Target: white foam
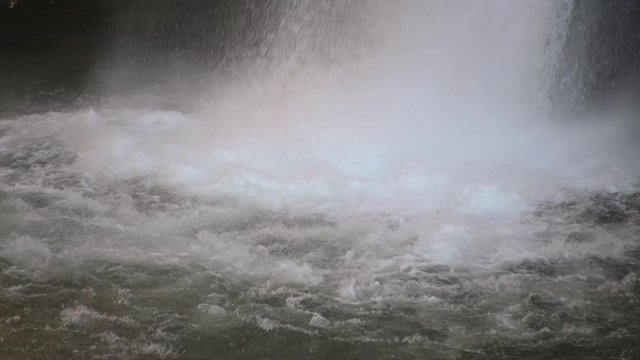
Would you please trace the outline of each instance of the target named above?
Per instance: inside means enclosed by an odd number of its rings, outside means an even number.
[[[90,325],[94,322],[100,320],[118,322],[130,325],[134,324],[134,321],[130,318],[125,316],[125,317],[112,316],[97,312],[83,305],[79,305],[72,308],[65,308],[60,314],[62,325],[65,326],[73,325],[80,326],[85,326]]]
[[[331,324],[331,322],[319,314],[317,313],[313,313],[311,318],[309,322],[309,325],[314,327],[321,328],[329,328]]]
[[[43,242],[36,240],[29,236],[18,236],[11,240],[6,239],[7,243],[0,246],[0,256],[8,258],[27,268],[36,269],[46,267],[53,256],[48,246]]]
[[[226,314],[226,311],[221,307],[217,305],[214,305],[205,303],[197,305],[197,310],[198,310],[211,316],[221,316]]]

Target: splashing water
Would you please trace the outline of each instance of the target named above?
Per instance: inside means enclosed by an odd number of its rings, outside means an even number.
[[[605,119],[557,119],[547,95],[571,6],[571,2],[493,1],[482,2],[405,1],[397,4],[294,2],[264,41],[264,52],[225,69],[228,79],[211,74],[213,85],[197,97],[181,99],[190,111],[168,110],[160,106],[125,106],[114,96],[92,109],[31,115],[1,121],[0,142],[0,237],[0,350],[18,359],[49,352],[65,358],[264,358],[265,353],[281,358],[422,357],[461,359],[594,355],[600,358],[631,358],[638,355],[638,250],[639,202],[636,189],[638,151],[633,142],[636,129],[624,116],[612,113]],[[334,18],[351,6],[359,11],[358,20]]]

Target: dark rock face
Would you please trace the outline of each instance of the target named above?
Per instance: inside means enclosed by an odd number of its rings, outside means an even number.
[[[61,110],[77,101],[83,92],[88,74],[102,54],[103,46],[107,38],[107,29],[116,1],[81,0],[0,0],[0,71],[0,116],[8,116],[31,112]]]
[[[626,93],[627,96],[637,97],[640,93],[640,1],[634,0],[600,1],[596,0],[573,0],[567,36],[559,68],[555,92],[560,93],[562,101],[574,110],[582,112],[607,104]]]
[[[23,108],[35,108],[39,102],[46,105],[47,110],[58,110],[82,97],[99,97],[105,93],[125,96],[136,93],[173,92],[198,94],[198,85],[209,86],[210,79],[202,74],[223,73],[229,68],[250,60],[268,62],[286,56],[285,50],[273,45],[277,36],[286,36],[286,46],[295,46],[296,32],[319,28],[319,34],[303,34],[317,41],[326,40],[331,46],[346,35],[324,40],[324,34],[355,24],[363,10],[375,2],[363,0],[292,2],[273,0],[128,0],[0,0],[0,70],[0,88],[11,88],[10,94],[0,94],[0,111],[5,114],[19,114]]]
[[[109,91],[121,94],[142,89],[146,92],[169,91],[178,84],[184,84],[177,92],[182,93],[190,91],[198,93],[199,82],[205,81],[202,75],[217,71],[229,64],[239,62],[243,57],[254,56],[264,50],[264,44],[275,26],[279,25],[285,3],[269,0],[262,1],[246,0],[187,1],[171,0],[133,0],[119,6],[112,19],[109,31],[110,38],[106,44],[108,55],[97,67],[102,74],[100,81],[108,83]]]
[[[0,4],[0,46],[43,47],[61,46],[71,44],[78,46],[89,46],[98,42],[103,36],[104,29],[117,1],[81,0],[53,0],[49,1],[37,0],[2,0]]]
[[[133,90],[155,85],[162,87],[173,82],[175,78],[166,79],[167,74],[178,74],[186,84],[192,85],[199,79],[198,70],[214,70],[245,57],[276,56],[268,47],[269,36],[282,25],[282,17],[297,5],[275,0],[129,0],[0,0],[0,88],[12,90],[0,96],[0,107],[3,113],[18,113],[20,109],[42,101],[51,107],[51,97],[63,105],[74,102],[81,94],[86,95],[86,83],[94,83],[96,69],[108,74],[112,83],[121,84],[115,91]],[[640,95],[640,0],[601,1],[597,0],[573,0],[570,6],[569,26],[562,55],[557,66],[555,83],[552,96],[567,111],[582,113],[619,99],[624,93],[629,103]],[[313,3],[314,10],[333,20],[326,23],[329,28],[335,28],[341,22],[354,24],[366,1],[351,0],[337,3],[320,0]],[[65,88],[65,94],[58,93],[60,88]]]
[[[357,36],[346,35],[349,31],[361,31],[358,27],[367,11],[376,1],[350,0],[337,1],[325,0],[303,1],[257,0],[197,0],[191,1],[169,0],[132,0],[120,5],[111,22],[109,49],[109,56],[101,65],[116,93],[121,93],[140,87],[148,91],[160,88],[167,90],[181,83],[187,85],[177,91],[182,94],[191,91],[197,96],[198,83],[206,87],[212,73],[218,81],[241,69],[265,66],[275,63],[280,63],[299,47],[308,46],[297,54],[311,52],[313,57],[332,57],[330,49],[339,46],[340,41]],[[314,45],[302,44],[310,41]]]

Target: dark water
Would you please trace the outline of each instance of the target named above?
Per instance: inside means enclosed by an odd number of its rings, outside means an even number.
[[[535,2],[490,1],[486,5],[405,2],[406,8],[363,3],[295,2],[291,9],[278,2],[195,2],[179,7],[174,1],[101,4],[117,29],[85,27],[86,33],[114,38],[91,46],[78,39],[38,50],[12,43],[0,69],[0,339],[1,359],[640,359],[640,189],[637,185],[637,122],[628,96],[610,90],[620,73],[607,72],[605,64],[589,78],[579,74],[597,60],[579,58],[595,46],[575,34],[599,5],[559,1],[550,6]],[[583,110],[580,116],[548,115],[566,97]],[[601,92],[600,100],[623,99],[621,105],[585,115]],[[595,84],[592,89],[574,88],[578,84]],[[626,50],[610,45],[620,57]],[[384,15],[371,21],[374,9]]]

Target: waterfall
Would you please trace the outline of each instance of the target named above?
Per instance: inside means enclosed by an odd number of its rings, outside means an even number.
[[[638,320],[640,205],[637,183],[640,161],[635,93],[622,84],[633,68],[623,55],[635,52],[604,35],[603,45],[620,59],[597,53],[598,23],[611,24],[593,9],[608,6],[580,1],[495,0],[307,1],[103,0],[113,6],[101,46],[91,45],[99,56],[90,73],[74,72],[74,79],[84,79],[83,95],[73,107],[29,108],[22,115],[0,119],[0,354],[10,358],[288,359],[391,358],[467,359],[502,358],[640,358]],[[607,71],[609,64],[623,64],[628,71]],[[63,82],[54,89],[67,98]]]
[[[106,176],[138,176],[153,172],[164,184],[177,185],[200,194],[223,193],[233,196],[248,196],[270,204],[330,203],[381,210],[461,207],[487,188],[495,189],[499,197],[514,203],[514,211],[556,198],[565,189],[630,189],[636,177],[635,150],[628,135],[630,126],[619,121],[578,121],[556,109],[566,107],[560,96],[554,96],[562,70],[572,2],[505,1],[478,2],[403,1],[396,3],[351,1],[338,3],[327,1],[282,3],[194,4],[179,6],[167,1],[150,7],[132,5],[116,23],[134,28],[122,33],[110,52],[115,59],[129,58],[129,62],[109,61],[102,79],[109,89],[122,79],[151,78],[150,84],[133,99],[138,104],[176,103],[184,114],[152,113],[135,115],[151,121],[101,122],[115,138],[126,138],[128,150],[121,153],[119,141],[83,142],[78,150],[87,156],[83,165]],[[139,25],[129,17],[142,12],[151,19]],[[218,19],[231,13],[235,15],[222,26]],[[108,100],[131,105],[129,96],[124,100]]]

